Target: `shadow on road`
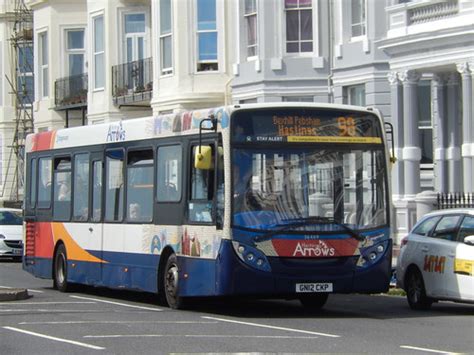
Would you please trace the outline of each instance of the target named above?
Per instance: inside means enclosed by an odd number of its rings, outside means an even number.
[[[321,311],[312,311],[304,308],[298,300],[264,299],[229,297],[219,297],[197,298],[190,299],[189,305],[185,312],[197,312],[222,316],[230,316],[240,318],[313,318],[326,319],[347,318],[398,319],[424,317],[457,316],[474,316],[474,305],[458,304],[450,302],[441,302],[433,304],[432,309],[427,311],[413,311],[408,306],[405,297],[382,295],[335,294],[330,296],[328,302]],[[93,296],[112,298],[118,300],[138,302],[149,305],[158,306],[158,297],[154,294],[142,292],[115,290],[85,286],[77,286],[74,291]]]

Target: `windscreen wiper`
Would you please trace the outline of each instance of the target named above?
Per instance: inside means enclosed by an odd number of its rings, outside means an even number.
[[[364,241],[365,237],[359,234],[351,228],[344,224],[338,222],[333,218],[317,216],[308,217],[283,220],[283,222],[289,222],[284,224],[282,228],[278,229],[262,235],[255,237],[254,240],[256,242],[261,242],[267,240],[272,239],[273,236],[280,234],[289,230],[293,228],[307,225],[322,224],[334,224],[340,227],[346,231],[350,236],[359,241]]]

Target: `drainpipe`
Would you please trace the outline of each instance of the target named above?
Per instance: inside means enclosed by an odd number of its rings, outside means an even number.
[[[328,89],[328,95],[329,103],[334,103],[333,84],[332,78],[333,78],[332,70],[333,66],[333,56],[334,36],[334,32],[333,28],[334,24],[333,3],[333,0],[329,0],[328,3],[329,9],[328,7],[329,15],[329,26],[328,24],[329,32],[328,67],[329,72],[327,81]]]
[[[231,95],[229,94],[230,88],[230,84],[234,78],[232,77],[231,77],[226,81],[225,86],[225,95],[224,100],[225,98],[224,105],[227,106],[228,104],[228,97]]]

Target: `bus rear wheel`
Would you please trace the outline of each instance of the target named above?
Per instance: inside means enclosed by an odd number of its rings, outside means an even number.
[[[68,267],[67,266],[67,255],[65,246],[62,244],[59,245],[55,254],[54,261],[54,284],[55,288],[61,292],[67,292],[70,286],[67,280]]]
[[[163,282],[165,298],[167,303],[170,308],[175,309],[180,309],[184,308],[185,304],[184,298],[178,295],[179,279],[179,269],[176,254],[171,254],[168,258],[166,263]]]
[[[319,294],[315,294],[300,296],[299,299],[302,305],[306,308],[310,310],[319,310],[323,308],[328,299],[328,293],[317,293]]]

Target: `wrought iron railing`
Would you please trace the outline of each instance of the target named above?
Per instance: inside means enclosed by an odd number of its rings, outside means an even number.
[[[152,95],[153,85],[153,77],[152,58],[145,59],[118,65],[112,67],[112,84],[113,89],[112,94],[115,104],[122,104],[150,100]]]
[[[437,200],[438,205],[438,209],[464,208],[474,208],[474,193],[438,193]]]
[[[85,72],[84,74],[76,75],[59,79],[55,81],[55,104],[56,108],[80,107],[87,105],[88,80],[88,76]]]

